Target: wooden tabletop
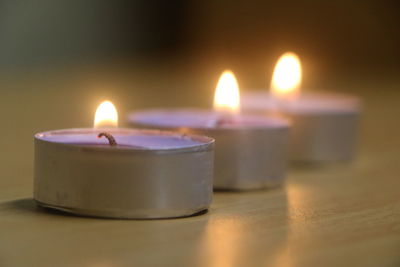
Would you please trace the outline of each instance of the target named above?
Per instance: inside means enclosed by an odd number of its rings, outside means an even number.
[[[94,74],[72,79],[67,75],[43,78],[41,74],[9,77],[1,82],[0,108],[2,125],[0,157],[2,174],[0,178],[0,266],[86,266],[90,267],[145,266],[211,266],[215,267],[248,266],[365,266],[400,266],[400,125],[399,121],[400,111],[400,80],[386,79],[369,82],[360,79],[344,84],[341,90],[359,94],[363,99],[365,105],[361,130],[358,158],[352,162],[320,165],[292,165],[285,186],[278,189],[240,193],[226,192],[216,192],[211,209],[204,215],[180,219],[158,220],[113,220],[77,217],[58,212],[53,212],[38,208],[32,198],[32,166],[33,155],[32,136],[35,132],[52,129],[90,125],[96,105],[111,91],[110,96],[120,108],[121,115],[131,108],[158,106],[182,105],[181,99],[186,97],[188,105],[198,102],[205,104],[207,100],[206,94],[213,90],[188,92],[183,89],[193,77],[186,77],[184,84],[172,83],[175,88],[166,93],[156,88],[171,84],[168,76],[162,76],[158,82],[152,82],[152,77],[143,78],[140,73],[134,77],[141,85],[129,86],[123,83],[101,83],[103,76]],[[136,89],[146,84],[148,90]]]

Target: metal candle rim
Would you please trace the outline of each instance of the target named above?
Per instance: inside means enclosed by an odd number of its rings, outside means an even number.
[[[184,134],[172,131],[151,129],[114,128],[98,128],[100,129],[92,128],[71,128],[69,129],[65,129],[53,130],[36,133],[34,136],[35,142],[42,142],[50,145],[62,147],[66,149],[90,151],[102,151],[106,153],[137,153],[144,154],[142,153],[153,154],[166,154],[207,151],[212,150],[215,142],[213,138],[206,136],[188,134]],[[196,144],[185,147],[177,148],[147,148],[131,146],[102,146],[86,144],[63,143],[46,140],[41,137],[47,136],[53,134],[84,133],[97,133],[101,131],[105,131],[123,133],[138,133],[154,135],[162,135],[174,137],[190,138],[191,140],[200,142],[200,144]]]

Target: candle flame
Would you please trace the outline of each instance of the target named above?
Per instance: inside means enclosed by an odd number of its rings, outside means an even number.
[[[216,88],[214,98],[214,107],[216,110],[233,112],[234,113],[239,111],[240,107],[240,96],[238,83],[232,71],[226,70],[221,75]]]
[[[301,84],[302,76],[302,72],[300,60],[296,54],[291,52],[287,52],[282,55],[279,59],[275,67],[273,74],[271,85],[271,92],[275,97],[287,99],[291,99],[296,98],[299,92]]]
[[[107,127],[117,127],[118,125],[118,114],[116,109],[112,102],[108,101],[103,101],[98,107],[95,114],[94,123],[94,127],[98,128]]]

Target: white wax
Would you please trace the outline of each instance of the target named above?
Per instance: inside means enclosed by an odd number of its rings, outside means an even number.
[[[322,93],[302,93],[298,98],[290,100],[279,100],[275,98],[267,91],[250,91],[242,93],[241,102],[243,110],[265,111],[266,110],[280,110],[285,112],[301,114],[317,113],[321,114],[328,113],[344,113],[353,112],[360,108],[360,102],[358,98],[346,95],[329,93],[324,94]]]
[[[141,112],[137,112],[129,114],[128,120],[135,123],[154,126],[172,128],[184,127],[191,128],[207,128],[236,129],[273,128],[286,127],[287,123],[280,119],[238,114],[228,114],[209,110],[199,109],[189,109],[165,110],[158,109]]]
[[[38,139],[51,142],[75,145],[102,146],[109,146],[108,140],[104,137],[98,138],[97,135],[101,132],[106,132],[111,134],[115,139],[117,143],[117,147],[119,148],[152,149],[174,149],[189,148],[195,146],[201,145],[202,143],[200,139],[196,139],[176,133],[172,133],[146,132],[128,129],[118,129],[116,128],[106,129],[100,128],[102,129],[73,129],[52,131],[38,134],[36,136]]]

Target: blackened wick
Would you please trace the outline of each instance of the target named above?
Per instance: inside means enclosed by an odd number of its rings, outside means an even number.
[[[102,132],[98,134],[98,138],[100,138],[104,136],[104,137],[108,139],[110,147],[111,146],[116,146],[117,144],[115,138],[110,134],[106,132]]]

